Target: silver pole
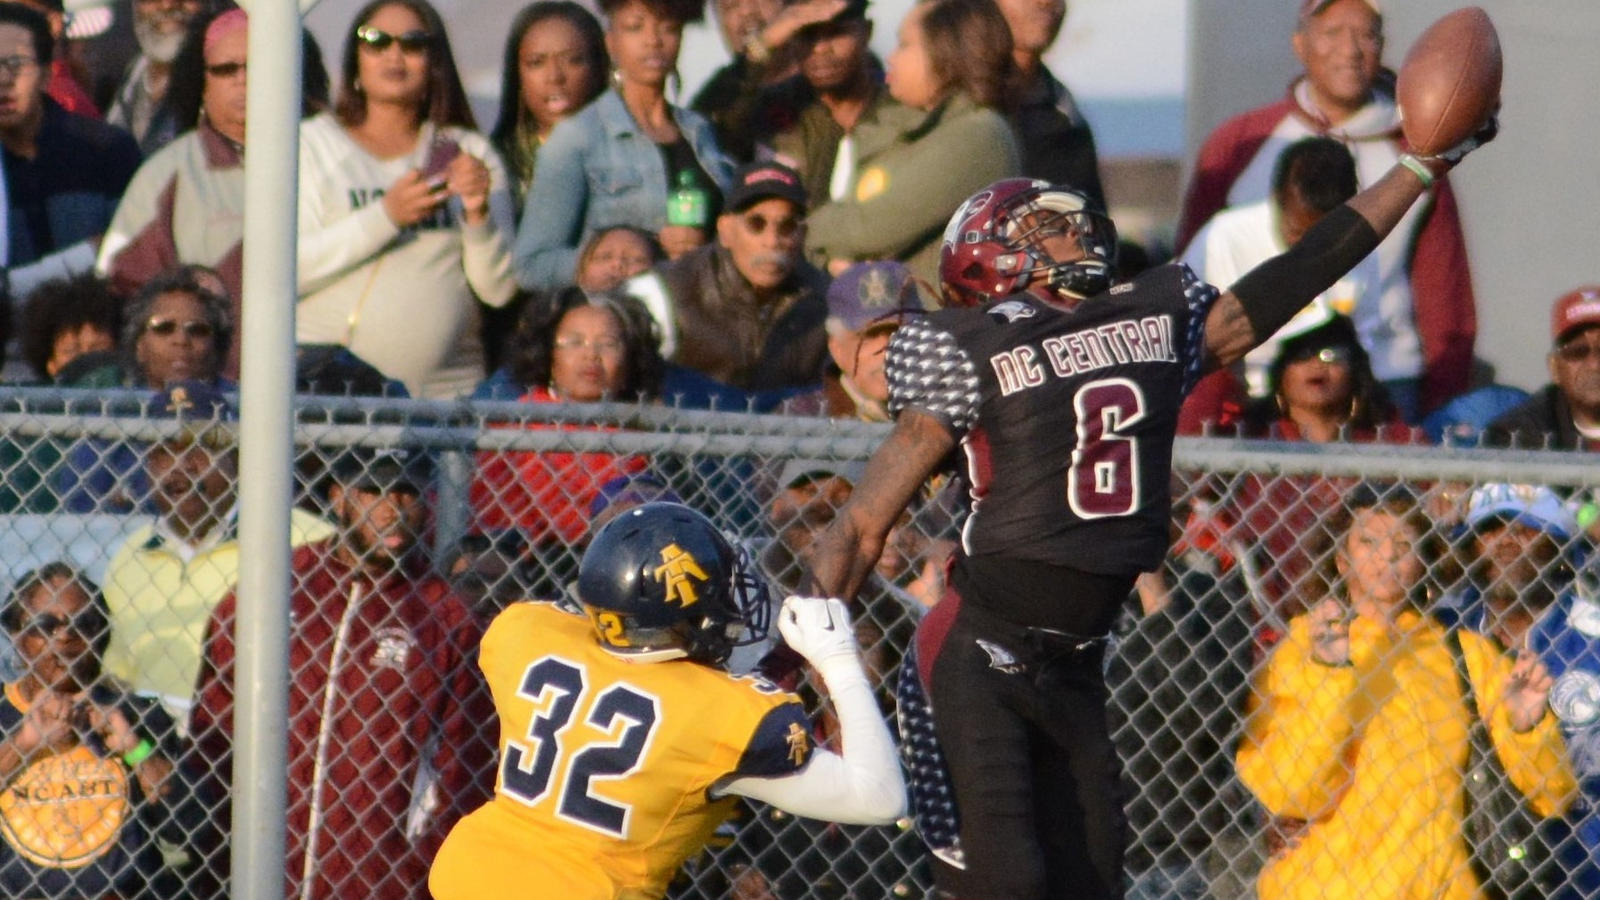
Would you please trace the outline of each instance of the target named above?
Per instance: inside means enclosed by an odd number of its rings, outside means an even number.
[[[250,4],[248,111],[242,321],[239,524],[241,546],[236,633],[232,855],[232,897],[242,900],[281,900],[285,895],[286,732],[288,671],[289,517],[292,489],[294,307],[296,299],[296,198],[301,72],[300,12],[295,0],[258,0]]]

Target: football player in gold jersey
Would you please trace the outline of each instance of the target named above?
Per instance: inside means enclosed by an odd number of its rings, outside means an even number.
[[[789,597],[779,613],[779,630],[788,645],[807,659],[825,683],[841,720],[842,754],[812,745],[810,725],[797,697],[757,677],[732,675],[723,666],[733,647],[765,637],[769,604],[765,589],[749,572],[742,557],[702,514],[676,503],[650,503],[626,512],[599,531],[581,561],[577,591],[587,619],[550,604],[515,603],[494,619],[483,640],[479,661],[493,694],[501,728],[496,796],[455,825],[433,864],[428,885],[438,900],[494,897],[563,900],[631,900],[661,897],[682,860],[701,849],[741,794],[803,816],[857,824],[888,824],[903,814],[905,791],[891,738],[868,686],[844,604],[837,599]]]

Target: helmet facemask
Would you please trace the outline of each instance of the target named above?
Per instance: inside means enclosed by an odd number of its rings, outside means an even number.
[[[1117,252],[1116,228],[1109,218],[1089,209],[1085,198],[1075,192],[1059,189],[1048,189],[1025,194],[1010,205],[1002,222],[997,223],[1003,239],[1018,250],[1015,272],[1027,287],[1043,287],[1069,307],[1110,288],[1114,277]]]
[[[768,636],[770,617],[770,596],[766,584],[755,574],[746,549],[741,545],[735,545],[736,559],[731,576],[730,595],[738,617],[731,619],[706,617],[698,627],[689,628],[685,633],[689,658],[715,665],[724,664],[734,648],[759,643]]]

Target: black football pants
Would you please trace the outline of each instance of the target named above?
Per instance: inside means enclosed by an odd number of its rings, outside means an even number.
[[[1103,664],[1104,642],[1082,644],[1011,624],[965,602],[950,590],[919,627],[916,661],[932,707],[934,728],[947,765],[957,807],[965,870],[937,862],[936,876],[942,894],[964,900],[1088,900],[1121,897],[1126,825],[1119,782],[1120,764],[1109,732]]]

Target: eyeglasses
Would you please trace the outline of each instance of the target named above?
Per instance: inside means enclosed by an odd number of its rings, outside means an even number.
[[[215,64],[209,64],[205,66],[205,71],[209,76],[221,79],[233,78],[245,72],[247,67],[246,62],[227,62]]]
[[[1571,364],[1578,364],[1600,356],[1600,344],[1594,344],[1577,341],[1573,341],[1558,347],[1554,354],[1562,361]]]
[[[174,319],[152,318],[145,324],[144,332],[161,337],[171,336],[181,330],[186,337],[203,340],[211,338],[215,333],[214,327],[208,322],[197,320],[192,320],[181,323]]]
[[[422,54],[430,48],[433,40],[433,35],[426,31],[420,30],[408,31],[398,35],[391,34],[368,25],[363,25],[356,29],[355,35],[364,47],[376,53],[384,52],[397,41],[403,53],[414,55]]]
[[[803,219],[792,217],[787,217],[779,219],[770,219],[759,213],[750,213],[743,216],[745,227],[755,234],[760,234],[766,232],[769,226],[775,228],[777,236],[781,238],[792,238],[805,223]]]
[[[12,55],[0,57],[0,72],[4,72],[14,77],[20,75],[23,70],[31,66],[36,65],[38,61],[34,56]]]
[[[1354,357],[1353,350],[1347,346],[1338,345],[1318,348],[1307,348],[1295,354],[1290,358],[1290,362],[1302,362],[1314,360],[1327,365],[1339,365],[1346,366],[1350,365]]]
[[[589,339],[573,336],[555,338],[554,345],[557,349],[571,351],[583,349],[593,349],[600,354],[613,354],[620,353],[624,347],[624,343],[621,338],[613,337],[605,337]]]
[[[108,625],[98,610],[88,607],[69,617],[48,613],[37,614],[23,621],[18,634],[44,636],[53,636],[66,629],[77,635],[90,639],[100,636]]]

